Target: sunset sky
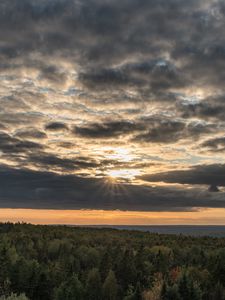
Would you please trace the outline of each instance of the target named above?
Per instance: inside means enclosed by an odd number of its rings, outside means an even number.
[[[39,0],[0,0],[0,221],[21,221],[50,224],[225,224],[225,1],[220,0]]]

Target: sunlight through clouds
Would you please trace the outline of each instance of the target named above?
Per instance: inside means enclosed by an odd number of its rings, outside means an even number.
[[[2,0],[0,4],[0,152],[0,207],[44,209],[81,209],[135,211],[173,211],[180,212],[193,211],[196,207],[222,210],[225,206],[225,89],[224,85],[225,39],[225,12],[223,1],[216,0],[174,1],[170,0],[146,1],[132,0],[128,1],[112,0],[107,1],[89,0],[85,1],[73,0],[36,1]]]

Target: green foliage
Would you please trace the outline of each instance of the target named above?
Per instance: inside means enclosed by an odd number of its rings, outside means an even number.
[[[152,234],[146,232],[105,229],[68,227],[64,226],[35,226],[27,224],[0,224],[0,300],[24,300],[28,299],[33,300],[225,300],[225,238],[192,237]]]
[[[100,274],[98,270],[98,269],[95,268],[89,271],[87,278],[86,291],[86,299],[91,300],[98,300],[102,299],[102,286]]]
[[[175,283],[173,286],[171,286],[167,287],[165,292],[162,298],[164,300],[180,300],[182,299],[179,292],[178,287]]]
[[[0,297],[0,300],[28,300],[28,298],[23,294],[22,294],[18,296],[15,294],[11,294],[11,295],[7,297],[5,296]]]
[[[70,278],[70,279],[63,283],[61,285],[56,291],[56,300],[80,300],[84,299],[84,289],[81,283],[76,275],[75,275]]]
[[[191,280],[187,275],[185,272],[181,279],[179,283],[179,293],[181,297],[181,299],[186,300],[191,300],[189,299],[196,300],[201,300],[202,298],[201,291],[199,287],[191,281]]]
[[[212,295],[211,299],[214,300],[225,300],[225,291],[221,283],[217,283],[213,292],[212,291]]]
[[[103,296],[104,300],[115,300],[117,299],[118,287],[117,281],[115,275],[115,273],[111,270],[110,270],[106,279],[103,285]]]

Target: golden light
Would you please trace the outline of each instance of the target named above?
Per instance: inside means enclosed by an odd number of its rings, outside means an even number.
[[[103,150],[105,158],[114,160],[127,162],[131,161],[135,158],[134,154],[132,154],[130,150],[126,148],[118,147],[106,147],[108,148],[104,148]]]
[[[129,180],[133,179],[140,174],[140,171],[136,169],[119,169],[117,170],[109,170],[107,173],[108,176],[114,179],[120,178],[123,179],[129,179]]]
[[[164,224],[173,225],[187,224],[192,225],[206,225],[210,224],[219,225],[225,225],[225,208],[212,208],[208,209],[204,209],[188,212],[165,212],[151,212],[129,211],[122,211],[116,210],[112,211],[96,210],[57,210],[13,209],[0,209],[0,222],[25,222],[37,224],[57,224],[96,225],[102,224],[103,225],[107,224],[116,225],[166,225]]]

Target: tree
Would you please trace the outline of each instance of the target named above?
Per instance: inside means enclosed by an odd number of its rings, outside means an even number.
[[[136,286],[135,292],[134,295],[134,300],[142,300],[142,292],[140,282],[138,282]]]
[[[187,275],[185,272],[181,279],[179,283],[179,293],[183,300],[191,300],[189,299],[196,300],[201,300],[202,298],[201,290],[200,290],[199,286],[193,283]]]
[[[56,300],[82,300],[84,297],[84,290],[82,285],[77,276],[78,275],[73,275],[70,279],[63,283],[61,285],[56,292]]]
[[[34,293],[34,299],[31,300],[47,300],[51,299],[52,289],[52,283],[49,277],[49,275],[46,271],[42,271],[40,274],[36,289]]]
[[[216,279],[225,285],[225,250],[223,249],[224,250],[220,250],[215,258],[216,260],[214,265],[213,268],[214,269],[213,272]]]
[[[10,253],[12,249],[9,243],[6,239],[4,239],[1,241],[0,248],[0,295],[8,295],[8,294],[10,290],[11,281],[10,280],[10,275],[9,271],[10,271],[11,260]]]
[[[108,273],[112,266],[112,262],[111,261],[112,257],[111,256],[112,254],[110,253],[110,249],[111,248],[107,247],[104,254],[103,255],[102,259],[101,260],[100,267],[100,271],[102,279],[103,280],[105,279]]]
[[[165,286],[163,293],[162,299],[165,300],[181,300],[180,293],[179,295],[178,287],[175,283],[173,286]]]
[[[165,285],[163,283],[162,279],[160,275],[156,276],[152,287],[151,290],[145,291],[144,291],[143,295],[145,300],[162,300],[162,294],[164,294],[165,290]]]
[[[187,273],[184,273],[179,283],[179,292],[183,300],[190,300],[190,296],[189,287],[190,283],[188,278],[186,274]]]
[[[100,300],[102,299],[101,295],[102,293],[102,287],[100,274],[97,268],[93,268],[95,269],[90,270],[88,274],[86,286],[86,299],[91,300]]]
[[[118,286],[117,281],[115,275],[115,273],[111,270],[110,270],[107,277],[106,277],[105,281],[103,285],[103,299],[106,300],[116,300],[117,298]]]
[[[135,286],[137,277],[137,272],[136,268],[134,264],[134,256],[133,251],[129,249],[130,250],[126,250],[121,258],[121,260],[119,263],[118,269],[117,272],[117,277],[122,286],[123,290],[126,291],[130,285],[131,285]]]
[[[11,294],[10,296],[6,297],[4,296],[0,297],[0,300],[28,300],[28,298],[23,294],[22,294],[18,296],[15,294]]]
[[[212,294],[212,300],[225,300],[225,291],[221,283],[219,281],[216,285],[214,290]]]

